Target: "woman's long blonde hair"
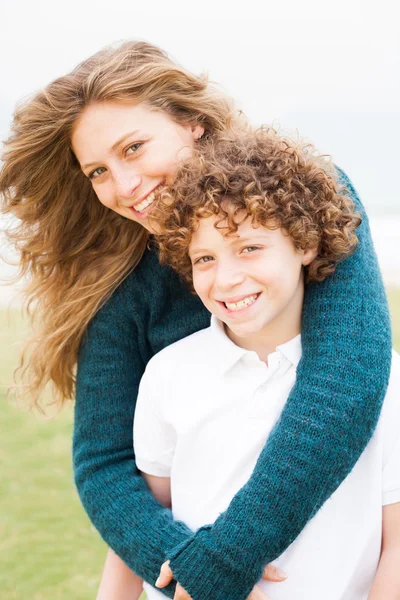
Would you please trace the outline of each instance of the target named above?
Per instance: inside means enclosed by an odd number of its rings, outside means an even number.
[[[34,325],[35,334],[25,346],[17,373],[30,404],[39,408],[43,405],[42,392],[47,383],[53,383],[52,403],[59,407],[74,396],[76,361],[81,340],[89,321],[121,282],[139,262],[145,249],[148,235],[145,229],[104,207],[95,195],[90,182],[81,171],[71,148],[70,139],[73,126],[88,104],[107,101],[145,102],[154,108],[165,112],[179,124],[202,124],[206,138],[226,129],[232,110],[230,102],[202,76],[197,77],[178,66],[159,48],[144,42],[126,42],[119,46],[104,49],[79,65],[69,74],[56,80],[15,111],[11,136],[5,144],[0,182],[3,212],[16,216],[16,224],[7,234],[20,256],[19,278],[27,277],[28,283],[25,289],[26,307]]]

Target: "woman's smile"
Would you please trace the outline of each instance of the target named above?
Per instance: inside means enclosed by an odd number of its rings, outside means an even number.
[[[155,200],[157,195],[157,191],[163,186],[163,182],[154,188],[150,193],[144,195],[136,201],[133,205],[129,207],[134,215],[135,219],[146,219],[148,215],[151,211]]]

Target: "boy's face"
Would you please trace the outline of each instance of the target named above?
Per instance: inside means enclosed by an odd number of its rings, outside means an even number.
[[[296,250],[290,237],[280,228],[274,230],[261,226],[253,227],[249,218],[239,226],[237,234],[226,237],[214,227],[217,217],[200,219],[199,228],[193,235],[189,249],[189,254],[192,262],[194,288],[207,309],[227,325],[229,337],[241,347],[246,337],[249,341],[267,337],[270,342],[278,345],[290,339],[299,333],[304,288],[302,267],[312,261],[316,254],[314,250]]]

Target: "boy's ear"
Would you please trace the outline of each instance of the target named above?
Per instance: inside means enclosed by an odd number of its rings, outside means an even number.
[[[303,267],[308,265],[317,257],[318,253],[318,248],[309,248],[304,251],[302,263],[303,263]]]

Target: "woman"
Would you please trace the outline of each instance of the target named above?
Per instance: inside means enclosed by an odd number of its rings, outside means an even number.
[[[21,375],[28,376],[33,403],[37,404],[43,384],[52,382],[58,405],[76,393],[74,445],[74,468],[79,495],[91,519],[111,548],[144,579],[154,584],[164,560],[169,559],[174,576],[194,599],[242,600],[248,596],[265,565],[282,553],[350,471],[372,434],[384,396],[390,369],[389,317],[386,302],[366,219],[359,231],[359,249],[329,281],[307,291],[303,321],[303,359],[299,366],[297,383],[250,479],[215,523],[193,534],[153,499],[135,466],[132,445],[132,421],[137,388],[147,360],[164,346],[207,325],[208,315],[169,269],[161,266],[153,250],[147,249],[149,216],[159,187],[170,183],[178,162],[206,139],[232,125],[246,127],[244,120],[233,119],[231,103],[208,84],[177,66],[160,50],[149,44],[130,42],[94,55],[66,76],[56,80],[16,112],[12,135],[6,145],[0,184],[5,210],[20,218],[12,237],[21,253],[21,272],[32,274],[27,298],[35,300],[34,313],[40,325]],[[338,173],[361,213],[361,203],[345,174]],[[165,591],[173,596],[172,586]]]

